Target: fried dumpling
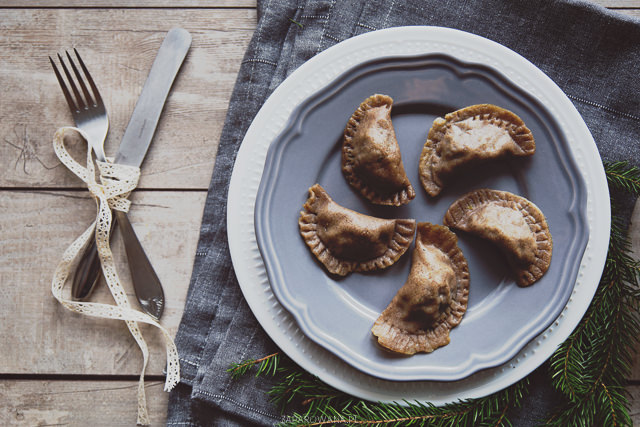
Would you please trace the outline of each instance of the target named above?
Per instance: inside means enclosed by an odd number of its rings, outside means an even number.
[[[471,106],[455,111],[435,120],[430,130],[420,158],[419,171],[422,185],[429,195],[436,196],[442,191],[445,179],[463,165],[472,162],[494,159],[506,156],[529,156],[535,153],[535,142],[531,132],[517,115],[503,108],[489,104],[480,104]]]
[[[460,323],[467,308],[469,289],[469,274],[467,262],[457,243],[457,236],[446,227],[425,222],[417,225],[416,245],[413,253],[412,264],[408,279],[376,321],[371,331],[377,338],[380,345],[395,352],[410,355],[420,352],[430,352],[450,342],[449,331]]]
[[[342,149],[342,170],[346,180],[366,198],[375,204],[399,206],[410,202],[415,196],[415,192],[405,172],[390,114],[393,101],[390,97],[383,95],[373,95],[361,103],[348,121],[344,134]]]
[[[311,251],[330,273],[344,276],[354,271],[359,272],[383,269],[392,265],[403,255],[413,240],[416,225],[414,219],[383,219],[359,213],[341,206],[332,200],[328,194],[318,183],[309,189],[309,195],[299,218],[300,233]]]
[[[499,246],[508,256],[509,261],[516,275],[516,283],[521,286],[529,286],[542,277],[548,269],[551,261],[553,243],[549,228],[544,215],[537,206],[525,198],[503,191],[481,189],[466,194],[451,205],[444,216],[444,224],[450,227],[469,232],[489,240]]]

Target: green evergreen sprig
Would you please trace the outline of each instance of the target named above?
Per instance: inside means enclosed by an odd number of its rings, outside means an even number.
[[[638,290],[638,276],[640,265],[631,255],[631,245],[626,232],[626,223],[623,218],[613,216],[606,264],[599,285],[589,308],[577,328],[552,356],[550,362],[550,373],[553,385],[565,398],[547,420],[547,424],[560,426],[573,425],[633,425],[629,414],[629,401],[624,387],[631,372],[634,353],[640,332],[640,323],[638,317],[640,305],[640,294]],[[640,191],[640,170],[623,162],[605,164],[605,170],[610,189],[638,195]],[[615,213],[617,201],[612,195],[612,209]]]
[[[234,379],[244,375],[257,365],[258,367],[255,375],[258,376],[264,373],[267,373],[274,376],[278,369],[278,364],[280,360],[280,353],[275,353],[258,359],[251,359],[238,363],[233,363],[227,370]]]
[[[613,215],[608,253],[604,270],[594,297],[585,315],[574,332],[553,354],[549,362],[549,373],[553,387],[561,393],[563,399],[545,421],[546,425],[622,426],[631,425],[628,395],[624,387],[631,371],[634,352],[640,335],[640,293],[638,286],[640,263],[633,259],[624,218]],[[278,380],[268,394],[285,416],[282,426],[321,426],[336,425],[359,426],[510,426],[508,415],[511,409],[520,407],[526,397],[529,384],[527,377],[504,390],[483,398],[463,400],[440,407],[420,402],[370,403],[352,397],[331,387],[299,367],[285,355],[276,353],[256,360],[249,360],[230,366],[229,371],[233,377],[244,375],[256,368],[256,375],[270,375]],[[626,194],[640,195],[640,169],[630,166],[625,162],[605,163],[606,176],[612,195],[612,212],[616,211],[617,197]]]
[[[640,169],[634,167],[630,167],[626,161],[621,161],[619,162],[611,162],[605,163],[605,169],[607,180],[610,186],[623,191],[636,195],[640,194]]]
[[[277,376],[278,381],[269,392],[273,402],[283,413],[288,412],[280,426],[284,427],[295,426],[361,425],[382,426],[445,426],[449,427],[469,425],[478,426],[511,426],[506,413],[513,408],[519,407],[526,396],[526,392],[529,382],[526,378],[506,389],[492,395],[477,399],[469,399],[439,407],[427,403],[406,401],[394,403],[372,403],[359,400],[335,389],[299,367],[286,356],[276,352],[266,358],[246,361],[242,363],[232,365],[228,370],[235,375],[244,375],[257,366],[256,375],[264,375]]]

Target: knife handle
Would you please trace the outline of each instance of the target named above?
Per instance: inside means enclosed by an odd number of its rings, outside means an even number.
[[[124,241],[124,245],[129,267],[136,296],[144,312],[152,316],[157,320],[161,317],[164,307],[164,295],[161,283],[131,225],[126,213],[119,211],[114,211],[116,221]]]
[[[136,295],[144,311],[157,319],[161,317],[164,307],[164,294],[160,281],[151,264],[125,213],[120,211],[114,211],[115,215],[112,222],[111,232],[117,222],[123,238],[127,258]],[[77,300],[85,300],[90,296],[101,275],[101,266],[94,234],[92,234],[78,265],[72,283],[72,297]]]

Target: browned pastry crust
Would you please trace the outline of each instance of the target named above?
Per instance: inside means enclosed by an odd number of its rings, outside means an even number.
[[[466,194],[452,204],[447,211],[444,217],[444,224],[450,227],[469,232],[494,242],[507,254],[512,268],[516,274],[516,283],[521,286],[529,286],[542,277],[548,269],[551,261],[553,242],[547,222],[544,215],[537,206],[525,198],[503,191],[480,189]]]
[[[438,117],[434,122],[422,151],[419,168],[421,182],[428,195],[437,196],[442,189],[446,178],[465,164],[508,156],[528,156],[535,153],[535,142],[531,132],[517,115],[503,108],[489,104],[480,104],[467,107],[447,114],[444,119]]]
[[[409,202],[415,197],[415,192],[405,172],[390,115],[393,99],[384,95],[373,95],[361,103],[348,121],[344,134],[342,150],[342,171],[349,184],[358,190],[362,195],[375,204],[400,206]]]
[[[397,261],[405,252],[413,240],[416,224],[414,219],[383,219],[359,213],[341,206],[332,200],[327,193],[318,183],[309,189],[309,195],[299,218],[300,233],[311,251],[330,273],[344,276],[354,271],[358,272],[369,271],[387,268]]]
[[[418,223],[416,246],[413,253],[411,270],[408,279],[376,321],[371,331],[377,338],[380,345],[395,352],[410,355],[420,352],[430,352],[450,342],[449,331],[460,323],[467,308],[469,289],[469,274],[467,262],[457,243],[457,236],[446,227],[427,223]]]

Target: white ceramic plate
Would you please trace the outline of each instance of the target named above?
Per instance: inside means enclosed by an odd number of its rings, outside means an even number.
[[[524,377],[547,359],[579,322],[593,296],[606,259],[610,222],[609,199],[605,175],[595,144],[586,126],[571,102],[553,82],[532,64],[507,48],[483,38],[456,30],[433,27],[403,27],[373,32],[347,40],[321,53],[300,67],[276,89],[255,118],[240,148],[231,180],[228,203],[228,229],[231,254],[238,280],[249,305],[265,330],[282,350],[297,363],[332,386],[363,399],[387,401],[418,400],[441,404],[459,399],[480,397],[502,389]],[[304,335],[293,318],[280,305],[273,295],[257,245],[254,229],[254,205],[269,145],[282,132],[295,108],[347,70],[361,63],[379,58],[433,54],[444,54],[467,63],[483,64],[497,70],[518,86],[534,97],[552,113],[562,131],[587,187],[587,219],[590,237],[582,260],[573,292],[561,314],[550,327],[528,344],[506,364],[478,372],[459,381],[418,381],[408,382],[384,380],[362,373],[314,343]]]

